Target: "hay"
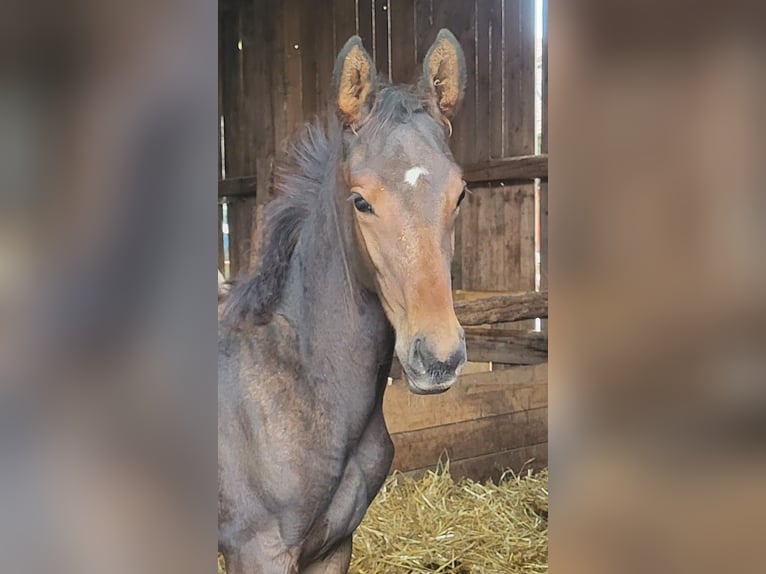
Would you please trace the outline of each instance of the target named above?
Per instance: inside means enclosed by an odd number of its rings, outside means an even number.
[[[529,472],[519,477],[507,472],[498,485],[463,480],[457,483],[450,477],[449,464],[444,463],[418,481],[395,473],[388,479],[355,534],[351,570],[352,574],[432,573],[439,572],[456,574],[529,573],[547,572],[547,539],[548,479],[547,470],[536,474]]]
[[[447,461],[418,480],[395,473],[387,480],[355,534],[350,574],[431,574],[437,572],[455,574],[547,573],[548,525],[548,471],[518,475],[507,472],[497,484],[483,484],[467,480],[456,482],[451,478]],[[218,573],[225,572],[219,556]]]

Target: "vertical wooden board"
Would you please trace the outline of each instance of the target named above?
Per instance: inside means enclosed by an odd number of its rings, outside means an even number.
[[[443,20],[440,9],[436,21],[439,26],[448,28],[458,40],[464,52],[466,68],[466,83],[463,103],[457,115],[452,119],[453,127],[453,134],[450,145],[458,162],[464,165],[475,162],[475,140],[477,135],[475,130],[476,100],[476,4],[474,0],[464,0],[460,2],[445,2]]]
[[[505,70],[504,75],[505,141],[504,156],[509,157],[534,153],[534,5],[534,0],[505,0],[504,45],[505,53],[504,62]]]
[[[519,211],[519,255],[520,259],[519,268],[519,289],[525,291],[533,291],[535,287],[535,195],[533,183],[519,186],[516,197]]]
[[[520,289],[520,269],[521,265],[520,246],[521,224],[521,203],[524,195],[519,186],[505,186],[501,197],[502,201],[498,207],[500,213],[505,213],[505,222],[506,226],[505,233],[500,242],[500,247],[503,254],[503,274],[497,278],[497,282],[509,290],[515,291]]]
[[[220,128],[221,119],[223,114],[223,72],[222,55],[224,51],[223,46],[223,24],[224,18],[223,14],[219,13],[218,28],[218,55],[217,96],[218,100],[216,130],[217,128],[217,156],[218,162],[217,179],[222,179],[223,165]]]
[[[483,188],[476,187],[472,189],[472,193],[467,195],[461,207],[461,212],[459,216],[461,224],[460,256],[461,260],[461,280],[459,288],[464,289],[470,289],[474,288],[476,269],[480,263],[477,255],[482,247],[479,243],[478,231],[480,204],[480,197],[484,192]]]
[[[417,65],[415,19],[415,0],[391,0],[389,4],[390,22],[391,61],[390,65],[392,80],[396,83],[415,83],[417,78],[416,73]]]
[[[218,250],[218,268],[222,273],[226,274],[225,265],[224,240],[223,239],[223,205],[219,202],[217,206],[217,228]]]
[[[364,46],[373,59],[375,58],[375,48],[373,26],[373,17],[375,0],[357,0],[357,32],[362,40]]]
[[[490,63],[490,11],[487,4],[476,0],[476,58],[475,107],[474,118],[475,122],[472,161],[487,161],[490,157]]]
[[[286,131],[284,139],[288,142],[298,127],[303,124],[303,78],[300,42],[301,38],[301,21],[300,16],[303,0],[283,0],[282,5],[282,52],[284,60],[284,85],[285,117]]]
[[[504,128],[505,122],[504,103],[504,69],[503,62],[505,56],[503,38],[503,6],[504,0],[491,0],[482,3],[482,8],[488,12],[489,21],[488,25],[489,79],[489,109],[490,127],[488,132],[490,148],[489,153],[491,158],[502,158],[504,153]]]
[[[220,71],[222,79],[222,111],[225,127],[225,140],[224,144],[225,154],[224,163],[227,176],[241,175],[241,167],[243,163],[243,151],[239,143],[241,130],[240,115],[240,102],[242,98],[242,70],[241,53],[238,48],[238,44],[240,37],[239,12],[233,9],[222,16],[219,61]]]
[[[513,275],[513,269],[518,266],[518,237],[514,232],[518,218],[518,212],[514,208],[512,200],[513,196],[512,189],[508,186],[496,186],[491,189],[491,201],[487,201],[488,207],[485,218],[489,229],[488,247],[487,251],[492,257],[491,264],[483,267],[480,282],[482,289],[495,290],[512,289],[512,283],[508,278]]]
[[[415,38],[416,58],[417,65],[420,66],[431,44],[435,38],[436,31],[433,28],[433,13],[432,0],[415,0],[415,30],[416,34]]]
[[[303,0],[299,14],[300,24],[300,32],[299,49],[301,60],[302,86],[302,122],[311,121],[317,110],[317,58],[315,37],[318,32],[317,27],[318,11],[327,9],[325,5],[314,0]]]
[[[228,209],[230,257],[230,277],[237,277],[249,273],[250,253],[252,244],[253,222],[253,217],[256,201],[254,197],[234,198],[229,200]]]
[[[327,109],[330,98],[332,73],[335,55],[333,33],[333,6],[331,2],[322,4],[317,13],[315,37],[316,47],[316,69],[317,75],[316,79],[317,101],[316,113],[322,115]]]
[[[431,5],[431,28],[428,34],[426,51],[434,41],[438,32],[441,28],[446,27],[450,18],[450,12],[458,3],[453,0],[432,0]]]
[[[335,57],[349,38],[357,33],[356,22],[356,0],[333,0],[333,19],[334,53]]]
[[[541,148],[543,153],[548,153],[548,0],[543,0],[542,13],[542,31],[543,35],[542,44],[542,62],[541,95],[542,104],[541,108],[542,130]],[[540,229],[540,290],[548,290],[548,182],[540,182],[540,201],[539,205]]]
[[[247,13],[242,4],[237,4],[224,18],[222,25],[222,47],[221,62],[223,83],[222,90],[222,110],[225,126],[225,164],[227,177],[237,177],[252,174],[248,165],[247,129],[249,125],[245,103],[244,68],[243,54],[246,44],[242,36],[248,32]],[[254,204],[254,197],[230,202],[228,207],[230,251],[230,273],[232,277],[247,269],[247,252],[249,248],[252,221],[250,204]],[[238,49],[241,41],[242,50]]]
[[[256,16],[254,2],[241,2],[240,7],[240,33],[242,66],[241,73],[241,92],[242,96],[239,102],[239,116],[238,121],[240,132],[236,144],[242,152],[241,163],[230,176],[248,176],[257,174],[258,143],[256,135],[261,128],[258,112],[260,106],[264,105],[265,101],[258,101],[260,96],[258,83],[264,78],[259,69],[265,65],[261,51],[261,43],[262,39],[256,24],[261,21],[260,16]]]
[[[284,39],[285,28],[284,21],[285,16],[284,3],[280,1],[275,4],[273,14],[273,41],[272,60],[270,68],[271,79],[272,118],[274,143],[275,163],[283,158],[286,152],[289,131],[287,118],[286,69],[286,43]]]
[[[389,53],[389,0],[374,0],[373,5],[373,15],[376,69],[381,76],[390,81]]]
[[[257,203],[264,204],[272,198],[272,180],[275,152],[274,116],[272,105],[272,84],[273,78],[271,68],[274,62],[275,42],[276,0],[262,0],[258,5],[258,13],[254,16],[253,37],[251,41],[253,49],[245,54],[250,59],[245,68],[245,83],[250,86],[251,99],[250,104],[254,108],[253,117],[254,125],[248,139],[254,143]]]
[[[451,264],[451,284],[453,290],[461,288],[462,282],[462,258],[460,254],[460,248],[462,237],[462,225],[460,220],[455,222],[454,233],[454,243],[455,247]]]

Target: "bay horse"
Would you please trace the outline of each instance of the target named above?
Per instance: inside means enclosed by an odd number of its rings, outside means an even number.
[[[333,77],[332,110],[325,129],[316,124],[307,127],[292,152],[287,168],[277,177],[280,196],[266,207],[264,240],[255,275],[236,284],[228,295],[219,326],[218,436],[219,546],[230,574],[342,574],[348,572],[353,533],[388,474],[394,449],[382,415],[382,401],[394,349],[404,370],[411,392],[422,394],[444,392],[454,383],[466,359],[464,334],[453,310],[450,269],[454,246],[454,224],[466,186],[449,149],[450,120],[461,102],[466,81],[464,55],[452,33],[442,29],[424,59],[421,80],[415,85],[389,85],[377,80],[373,62],[357,36],[350,38],[337,57]]]

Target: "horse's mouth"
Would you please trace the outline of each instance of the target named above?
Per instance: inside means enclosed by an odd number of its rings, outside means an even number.
[[[457,380],[457,373],[451,376],[435,382],[431,377],[420,375],[422,376],[413,375],[405,367],[404,371],[410,391],[419,395],[438,394],[447,391]]]

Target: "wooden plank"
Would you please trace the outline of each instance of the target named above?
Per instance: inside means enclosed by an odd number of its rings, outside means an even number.
[[[456,243],[456,249],[461,262],[460,273],[460,282],[454,285],[461,289],[472,287],[471,281],[480,263],[476,255],[480,251],[479,246],[480,204],[483,193],[480,188],[475,188],[463,201],[460,209],[459,222],[461,228],[460,243]]]
[[[333,0],[333,20],[334,54],[335,58],[347,40],[352,36],[357,33],[356,22],[356,0]]]
[[[241,53],[238,48],[240,36],[239,11],[228,12],[221,20],[220,29],[220,41],[219,64],[222,81],[221,92],[221,112],[223,116],[225,125],[225,135],[224,148],[225,152],[224,165],[227,175],[241,175],[243,149],[239,145],[241,129],[240,114],[240,102],[243,97],[241,69],[242,69]]]
[[[505,118],[504,157],[534,154],[534,88],[534,0],[505,0],[504,43],[504,100]]]
[[[241,80],[241,97],[238,103],[239,108],[238,125],[238,138],[234,143],[237,149],[241,151],[241,163],[229,170],[227,174],[234,176],[257,175],[258,146],[263,140],[259,142],[256,134],[260,131],[262,119],[259,115],[259,108],[267,103],[260,98],[262,94],[258,85],[264,79],[262,74],[265,64],[261,49],[261,35],[256,25],[262,20],[255,13],[255,7],[253,2],[242,2],[240,6]]]
[[[465,332],[468,360],[479,362],[489,361],[510,364],[536,364],[546,362],[548,358],[548,341],[547,334],[533,331],[510,329],[466,328]]]
[[[450,471],[454,479],[468,478],[479,481],[493,480],[497,482],[505,471],[512,470],[517,473],[530,469],[537,471],[548,467],[548,444],[547,442],[536,445],[531,445],[498,453],[494,453],[474,458],[455,461],[450,464]]]
[[[481,183],[495,181],[532,180],[537,178],[548,180],[548,155],[545,153],[490,160],[469,164],[463,166],[463,178],[469,183]]]
[[[244,69],[243,54],[246,44],[242,37],[249,31],[248,14],[250,14],[239,4],[224,16],[221,26],[221,53],[220,57],[221,75],[223,79],[222,92],[222,110],[225,126],[225,156],[224,161],[227,175],[235,177],[246,175],[254,175],[255,166],[248,154],[250,150],[247,140],[247,127],[253,125],[248,114],[252,109],[247,107],[245,103]],[[248,267],[248,254],[251,242],[252,212],[255,200],[251,198],[229,202],[228,207],[230,260],[230,276],[235,277],[241,272],[246,272]],[[238,49],[242,40],[242,50]]]
[[[376,67],[380,75],[387,80],[391,80],[389,60],[389,40],[390,36],[389,31],[389,12],[390,8],[389,4],[390,0],[373,0],[373,17]]]
[[[244,177],[233,177],[218,181],[218,198],[231,197],[242,197],[255,196],[257,191],[258,179],[256,176],[248,176]]]
[[[496,250],[497,272],[493,273],[491,268],[487,270],[487,275],[479,286],[483,288],[490,288],[497,289],[504,288],[514,291],[533,291],[534,288],[522,288],[519,283],[521,248],[519,239],[521,224],[521,211],[518,199],[521,191],[518,187],[501,185],[494,189],[495,208],[494,215],[498,227],[502,226],[503,232],[498,234],[489,244]]]
[[[536,269],[535,258],[535,190],[534,185],[523,185],[516,190],[514,197],[519,214],[519,234],[517,238],[519,245],[519,257],[518,282],[514,284],[509,283],[508,286],[519,290],[534,290]]]
[[[417,63],[415,17],[415,0],[396,0],[389,3],[390,19],[391,65],[390,65],[392,81],[396,83],[415,83],[418,78],[416,73]]]
[[[274,145],[275,164],[283,158],[287,150],[289,129],[287,116],[286,85],[286,55],[285,51],[286,43],[284,38],[285,28],[284,20],[285,16],[284,2],[277,2],[273,11],[273,47],[271,53],[271,63],[270,67],[271,81],[272,118]]]
[[[542,50],[542,62],[541,95],[542,104],[541,109],[542,128],[541,151],[546,154],[548,153],[548,27],[548,0],[543,0],[542,13],[542,27],[543,31]],[[548,182],[540,182],[539,201],[540,264],[540,289],[548,290]]]
[[[547,406],[547,363],[533,366],[522,366],[507,370],[473,374],[464,376],[447,392],[436,395],[417,395],[411,392],[404,380],[396,380],[386,388],[383,408],[387,426],[391,433],[403,432],[491,416],[538,408]]]
[[[258,4],[257,14],[253,13],[253,36],[249,43],[253,49],[246,51],[245,82],[250,87],[251,99],[250,104],[253,108],[253,128],[248,134],[248,140],[254,144],[255,164],[257,204],[262,205],[273,199],[272,187],[275,150],[274,115],[272,107],[272,75],[273,55],[276,50],[275,42],[276,0],[261,0]]]
[[[357,0],[357,33],[362,40],[364,47],[373,58],[375,57],[374,51],[375,49],[373,26],[373,12],[374,0]]]
[[[474,151],[470,159],[473,162],[485,161],[490,159],[490,135],[491,128],[490,113],[490,7],[484,2],[476,1],[476,51],[475,104],[474,117],[475,127],[474,132],[475,136],[472,145]]]
[[[222,226],[223,226],[223,205],[219,202],[217,208],[218,214],[217,225],[218,247],[218,270],[222,272],[226,276],[224,245]]]
[[[517,473],[524,472],[528,469],[538,471],[547,467],[548,463],[548,442],[535,445],[526,446],[510,450],[457,461],[450,461],[450,473],[454,480],[459,480],[466,478],[481,482],[489,480],[497,482],[506,470],[512,470]],[[419,479],[428,471],[435,469],[435,464],[429,467],[403,472],[403,476]]]
[[[490,297],[471,300],[462,300],[453,302],[458,321],[464,326],[508,322],[548,316],[548,291],[537,292],[531,291],[530,292],[497,294]]]
[[[316,80],[317,100],[315,112],[321,116],[326,112],[331,96],[332,73],[334,65],[335,55],[333,32],[333,3],[314,3],[318,8],[316,12],[316,28],[315,32],[316,52]]]
[[[229,243],[230,249],[230,277],[234,278],[248,273],[250,269],[250,253],[252,245],[253,222],[256,203],[255,198],[234,198],[228,202]]]
[[[489,19],[488,28],[489,50],[489,105],[490,125],[487,135],[490,148],[489,152],[491,158],[503,158],[505,116],[504,109],[504,71],[503,60],[504,56],[503,35],[503,6],[504,0],[491,0],[482,4],[483,9],[487,11]]]
[[[428,50],[435,38],[436,33],[433,27],[433,13],[432,0],[415,0],[415,28],[416,34],[415,38],[416,60],[418,68],[417,75],[419,77],[422,69],[421,65]]]
[[[301,58],[302,88],[303,92],[302,99],[302,122],[311,121],[317,111],[317,64],[316,43],[318,10],[326,10],[325,4],[312,0],[302,0],[300,13],[295,16],[300,18],[300,31],[299,50]]]
[[[549,410],[545,407],[524,411],[499,415],[407,432],[395,433],[391,436],[395,447],[395,456],[391,468],[406,471],[435,465],[444,454],[454,461],[510,450],[547,441],[548,429],[547,419]]]
[[[294,134],[303,123],[303,78],[300,40],[301,42],[301,27],[300,12],[304,0],[285,0],[281,3],[282,9],[282,50],[284,66],[284,90],[285,124],[284,141],[289,142]]]

